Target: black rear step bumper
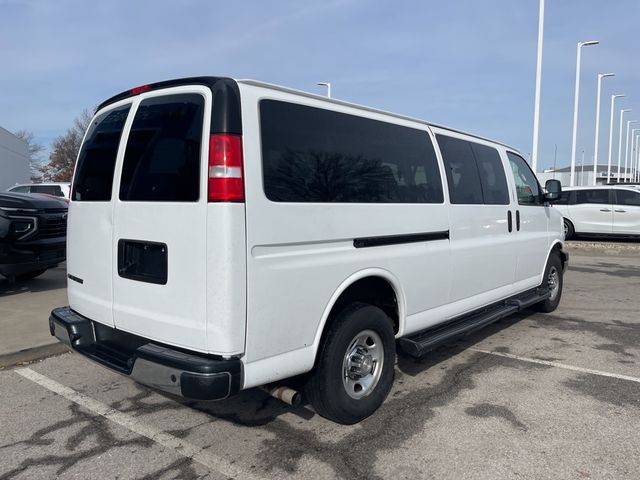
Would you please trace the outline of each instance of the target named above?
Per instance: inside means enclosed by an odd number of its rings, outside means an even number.
[[[51,334],[56,337],[69,348],[98,363],[152,388],[189,399],[200,400],[221,400],[238,393],[242,383],[242,362],[238,359],[226,359],[189,352],[155,343],[147,339],[112,328],[91,320],[75,312],[68,307],[60,307],[52,311],[49,320]]]

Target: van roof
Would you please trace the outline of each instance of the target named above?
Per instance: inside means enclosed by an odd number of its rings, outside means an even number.
[[[369,112],[382,114],[396,118],[415,122],[461,134],[503,146],[516,152],[520,152],[516,148],[505,143],[475,134],[456,129],[409,116],[395,113],[362,105],[291,88],[265,82],[249,79],[234,79],[226,77],[199,76],[182,78],[142,85],[120,93],[111,97],[99,105],[95,110],[98,111],[109,104],[147,91],[188,84],[199,84],[208,86],[212,88],[220,88],[220,84],[229,88],[231,83],[239,83],[288,93],[338,105],[346,106]],[[238,124],[235,129],[241,129]]]

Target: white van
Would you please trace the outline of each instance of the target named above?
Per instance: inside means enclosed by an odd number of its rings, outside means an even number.
[[[632,238],[640,238],[640,192],[637,187],[632,185],[619,184],[611,185],[580,187],[569,187],[562,192],[560,199],[553,203],[563,216],[564,221],[565,239],[569,239],[576,235],[625,237]]]
[[[240,391],[308,373],[305,393],[318,414],[342,423],[355,423],[373,413],[387,397],[394,375],[396,343],[416,357],[447,341],[532,305],[548,312],[555,309],[561,298],[563,271],[569,258],[563,249],[562,217],[548,202],[559,197],[559,182],[551,181],[545,194],[521,154],[508,146],[415,119],[255,81],[197,77],[142,86],[116,96],[100,105],[85,137],[76,168],[70,201],[67,262],[69,306],[54,310],[49,321],[52,333],[77,352],[156,389],[194,399],[223,399]]]

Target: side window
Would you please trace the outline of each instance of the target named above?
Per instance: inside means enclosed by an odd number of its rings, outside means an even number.
[[[119,196],[122,201],[156,201],[193,202],[199,199],[200,158],[203,129],[204,97],[198,94],[178,94],[149,98],[141,102],[135,115],[127,143],[123,165]]]
[[[269,200],[277,202],[356,203],[443,203],[442,183],[434,148],[427,132],[394,124],[313,107],[272,100],[261,100],[260,113],[264,191]]]
[[[616,204],[622,205],[633,206],[640,206],[640,192],[636,192],[628,190],[619,190],[615,189],[616,199]]]
[[[88,130],[85,141],[80,151],[73,185],[72,200],[77,201],[110,201],[116,157],[124,124],[130,109],[130,104],[102,114],[94,119]]]
[[[14,187],[9,190],[9,191],[19,193],[29,193],[29,186],[17,186],[19,187]]]
[[[475,158],[480,176],[484,202],[486,204],[509,205],[509,193],[504,168],[498,151],[494,148],[471,142],[472,148]]]
[[[589,189],[585,190],[576,190],[576,204],[610,204],[610,197],[609,195],[610,189]]]
[[[510,164],[515,180],[518,202],[521,205],[540,205],[540,187],[537,178],[525,160],[518,155],[507,152]]]
[[[452,204],[483,204],[483,195],[480,177],[473,151],[471,143],[467,141],[443,135],[437,135],[437,139],[443,158],[449,191],[450,199]]]
[[[567,205],[569,204],[569,201],[571,192],[569,191],[563,191],[561,194],[560,198],[554,202],[554,204]]]

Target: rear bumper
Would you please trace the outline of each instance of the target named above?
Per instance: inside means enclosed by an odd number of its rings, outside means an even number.
[[[155,343],[147,339],[105,326],[89,319],[75,312],[68,307],[61,307],[52,311],[49,320],[50,332],[71,349],[100,364],[130,377],[140,383],[171,394],[194,400],[221,400],[237,393],[240,389],[242,382],[242,362],[238,359],[226,359],[189,352]]]

